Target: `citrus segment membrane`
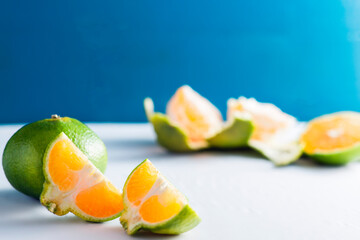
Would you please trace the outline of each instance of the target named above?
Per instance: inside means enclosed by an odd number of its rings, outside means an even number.
[[[88,221],[100,222],[109,220],[118,217],[123,208],[122,195],[111,183],[87,158],[64,133],[61,133],[48,147],[44,156],[44,161],[43,165],[45,178],[44,189],[40,198],[42,204],[50,211],[57,215],[64,215],[70,212]]]
[[[124,211],[121,216],[120,221],[129,234],[133,234],[139,230],[143,229],[158,233],[177,234],[187,231],[196,226],[200,220],[194,211],[188,206],[188,202],[184,195],[179,192],[172,184],[165,179],[149,160],[145,160],[131,173],[126,182],[124,188]]]
[[[228,104],[228,117],[234,116],[235,114],[244,113],[250,114],[253,121],[254,131],[249,141],[249,146],[257,150],[277,165],[286,165],[298,159],[301,155],[302,151],[302,147],[299,141],[300,136],[304,128],[304,124],[297,121],[294,117],[283,112],[277,107],[275,105],[268,103],[261,103],[252,98],[241,97],[237,99],[229,99]]]

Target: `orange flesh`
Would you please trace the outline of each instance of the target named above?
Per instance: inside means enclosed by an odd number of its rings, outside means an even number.
[[[75,197],[75,204],[85,213],[93,217],[103,218],[108,217],[120,212],[123,208],[122,195],[113,185],[100,174],[83,153],[68,139],[62,139],[56,142],[50,151],[48,162],[48,170],[52,183],[57,186],[62,192],[67,193],[71,191],[79,191]],[[90,167],[93,170],[81,172],[85,167]],[[99,175],[94,177],[94,173]],[[78,182],[81,178],[81,183]]]
[[[103,181],[90,188],[84,190],[79,193],[76,198],[76,205],[83,211],[87,214],[96,217],[102,218],[113,215],[119,212],[123,209],[122,196],[120,193],[109,181],[103,180]]]
[[[55,185],[57,185],[61,191],[68,191],[74,188],[78,181],[80,176],[75,172],[82,169],[86,165],[86,161],[84,157],[86,158],[80,150],[76,148],[74,144],[65,139],[64,139],[55,143],[50,153],[48,165],[49,171],[51,178]]]
[[[128,200],[135,206],[139,207],[139,213],[143,220],[151,223],[155,223],[163,221],[172,217],[182,210],[183,205],[182,198],[180,194],[173,186],[169,185],[164,189],[156,189],[153,194],[145,199],[146,196],[153,187],[157,179],[161,177],[158,171],[150,161],[146,161],[140,166],[134,172],[129,180],[126,188]]]
[[[158,170],[148,161],[145,162],[145,163],[138,167],[132,175],[127,185],[127,197],[130,202],[136,206],[140,204],[142,200],[145,196],[150,190],[156,181],[158,177]]]
[[[286,128],[287,124],[284,122],[274,120],[271,116],[264,114],[251,113],[252,118],[254,122],[254,131],[251,137],[251,139],[255,140],[259,140],[259,141],[268,139],[271,136],[281,129]],[[241,112],[245,111],[245,110],[241,103],[239,103],[235,105],[229,110],[232,112],[237,111]]]
[[[176,214],[181,210],[182,206],[181,202],[178,202],[176,196],[171,191],[167,190],[159,195],[154,195],[147,199],[142,205],[139,211],[140,214],[145,221],[152,223],[157,223],[170,218]]]
[[[174,96],[170,100],[167,106],[167,115],[182,128],[183,128],[189,137],[191,141],[195,142],[199,142],[203,141],[217,129],[221,126],[222,122],[222,118],[220,113],[215,106],[211,104],[208,100],[204,98],[189,87],[187,86],[183,86],[177,90]]]
[[[322,118],[314,120],[309,124],[308,128],[302,137],[301,141],[304,143],[305,147],[304,149],[306,153],[312,154],[318,151],[326,151],[324,152],[334,151],[351,147],[356,144],[360,142],[360,115],[339,114],[334,116]]]

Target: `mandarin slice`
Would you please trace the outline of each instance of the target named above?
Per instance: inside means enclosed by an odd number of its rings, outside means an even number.
[[[120,221],[128,234],[133,234],[140,230],[147,230],[155,233],[168,234],[179,234],[187,231],[195,227],[200,221],[198,215],[191,209],[185,196],[176,189],[169,181],[165,179],[150,161],[147,159],[135,168],[128,178],[124,186],[124,211],[120,217]]]
[[[44,189],[40,198],[41,203],[50,211],[59,216],[64,215],[70,212],[83,219],[88,221],[101,222],[113,219],[118,217],[123,209],[122,194],[86,157],[64,133],[61,133],[56,139],[49,144],[44,156],[43,169],[45,178]]]
[[[330,164],[345,164],[355,160],[360,159],[360,114],[356,112],[339,112],[318,117],[311,121],[301,138],[301,142],[303,143],[305,153],[321,163]]]

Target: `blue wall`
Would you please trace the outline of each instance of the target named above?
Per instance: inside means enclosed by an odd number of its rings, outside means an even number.
[[[360,68],[359,42],[360,38],[360,4],[355,0],[272,0],[230,0],[226,1],[214,0],[161,0],[68,1],[13,1],[0,2],[0,123],[27,122],[49,117],[53,113],[71,116],[84,121],[146,121],[142,106],[143,97],[152,96],[158,110],[164,110],[166,101],[181,84],[188,84],[208,98],[225,113],[227,98],[241,95],[275,103],[289,113],[305,121],[321,114],[342,110],[360,110],[359,85],[357,81]]]

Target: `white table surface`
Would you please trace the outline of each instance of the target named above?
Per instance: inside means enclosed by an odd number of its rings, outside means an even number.
[[[39,202],[18,192],[11,187],[2,170],[0,174],[0,239],[54,239],[104,239],[108,240],[115,239],[235,239],[258,240],[271,239],[275,240],[322,239],[331,240],[360,239],[360,163],[355,163],[342,167],[326,167],[313,164],[306,159],[290,166],[278,168],[260,156],[249,151],[235,152],[203,152],[191,154],[171,154],[155,144],[155,136],[150,125],[146,124],[88,124],[101,137],[107,146],[109,159],[106,176],[121,189],[128,174],[145,158],[149,158],[164,175],[187,196],[192,206],[202,218],[202,222],[195,229],[178,236],[163,236],[143,233],[133,236],[127,236],[117,219],[103,224],[87,223],[71,214],[61,217],[54,215],[41,206]],[[1,155],[7,141],[21,125],[2,125],[0,129],[0,150]]]

